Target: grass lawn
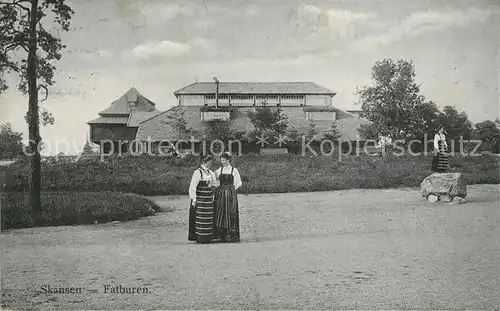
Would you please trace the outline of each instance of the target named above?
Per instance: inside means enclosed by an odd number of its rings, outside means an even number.
[[[277,193],[323,191],[359,188],[381,188],[418,187],[423,179],[431,173],[431,156],[353,156],[343,157],[341,161],[333,157],[305,157],[298,154],[261,156],[257,155],[244,155],[234,159],[234,165],[239,168],[243,181],[243,185],[239,192],[247,194],[254,193]],[[44,164],[42,168],[42,186],[44,191],[80,191],[93,192],[108,191],[140,194],[145,195],[180,195],[187,194],[190,179],[199,159],[195,157],[187,157],[183,159],[149,156],[129,157],[120,158],[116,157],[107,158],[102,163],[99,158],[83,159],[76,163],[60,163]],[[472,157],[454,156],[449,158],[453,171],[459,171],[463,173],[468,184],[500,184],[499,169],[500,158],[494,155]],[[29,184],[29,167],[26,162],[17,162],[0,175],[0,184],[6,191],[27,191]],[[221,163],[214,163],[212,169],[217,169]]]
[[[158,205],[146,198],[133,194],[128,194],[112,192],[42,192],[42,211],[40,215],[40,223],[36,226],[50,226],[73,225],[101,223],[115,221],[125,221],[134,220],[144,216],[152,215],[160,209]],[[35,224],[29,203],[29,197],[28,193],[11,193],[3,193],[0,195],[1,205],[2,229],[33,227]]]

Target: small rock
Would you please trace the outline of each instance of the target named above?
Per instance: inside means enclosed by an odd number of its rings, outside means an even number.
[[[439,198],[437,196],[433,195],[429,195],[427,199],[429,202],[433,203],[437,202]]]
[[[94,224],[98,224],[98,221],[96,220],[95,219]]]
[[[462,204],[467,202],[466,199],[458,196],[453,199],[453,203],[455,203]]]
[[[443,202],[448,203],[452,201],[452,198],[448,195],[441,195],[439,198],[439,200]]]
[[[112,221],[111,224],[115,224],[120,222],[119,221]]]

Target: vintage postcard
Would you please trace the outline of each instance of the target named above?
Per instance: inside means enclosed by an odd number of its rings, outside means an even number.
[[[500,112],[500,2],[491,1],[163,0],[0,0],[0,100],[1,308],[7,310],[241,310],[500,310]]]

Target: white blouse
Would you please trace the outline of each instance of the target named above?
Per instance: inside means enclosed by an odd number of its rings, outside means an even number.
[[[201,168],[195,170],[192,176],[191,182],[189,188],[189,194],[190,198],[194,201],[196,201],[196,189],[200,181],[209,181],[209,185],[211,185],[211,186],[216,184],[216,179],[213,171],[203,166],[201,166]],[[201,175],[200,173],[201,170]]]
[[[447,147],[446,139],[444,134],[436,133],[434,137],[434,146],[435,150],[439,150],[439,145],[438,143],[440,140],[444,142],[442,143]]]
[[[224,166],[216,170],[215,173],[217,180],[218,181],[219,181],[219,177],[221,174],[222,173],[227,174],[231,174],[231,170],[233,170],[234,184],[235,189],[237,189],[242,186],[242,183],[240,174],[237,168],[232,169],[234,168],[230,165],[226,166],[228,167],[224,167]]]

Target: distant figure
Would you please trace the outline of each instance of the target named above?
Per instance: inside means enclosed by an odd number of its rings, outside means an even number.
[[[241,178],[238,169],[234,167],[230,164],[231,156],[228,152],[224,152],[221,156],[221,161],[222,167],[216,170],[215,173],[217,179],[220,184],[215,191],[214,198],[215,217],[214,228],[214,239],[219,240],[222,242],[240,242],[239,215],[239,209],[236,189],[237,190],[242,185]]]
[[[214,207],[213,200],[213,192],[211,187],[216,183],[215,175],[210,169],[212,162],[212,156],[209,155],[202,158],[198,167],[193,173],[189,189],[189,195],[191,199],[190,205],[189,218],[188,241],[195,241],[198,243],[208,243],[212,242],[213,236]]]
[[[448,158],[448,147],[445,136],[444,131],[444,127],[441,126],[438,131],[434,137],[434,149],[435,155],[433,159],[432,166],[432,170],[436,172],[444,172],[449,169]]]

